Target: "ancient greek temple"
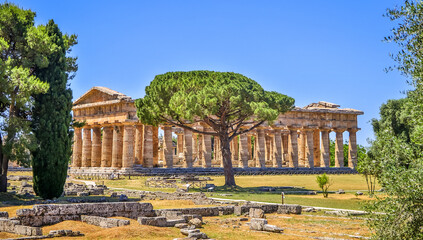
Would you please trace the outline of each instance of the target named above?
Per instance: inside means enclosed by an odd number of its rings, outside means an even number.
[[[82,128],[75,128],[71,172],[75,173],[87,171],[96,172],[113,171],[130,172],[135,169],[146,168],[209,168],[222,167],[222,156],[220,150],[219,140],[209,135],[202,135],[170,125],[164,125],[156,127],[142,124],[137,117],[133,98],[105,87],[93,87],[73,103],[73,112],[74,120],[86,123]],[[232,162],[234,167],[243,168],[316,168],[321,167],[328,168],[330,164],[330,132],[335,132],[335,167],[341,168],[346,167],[354,169],[357,163],[357,155],[356,132],[361,129],[357,127],[357,115],[363,115],[362,111],[347,108],[341,109],[339,105],[321,101],[301,108],[297,107],[289,112],[280,115],[273,125],[263,124],[259,127],[234,139],[231,143]],[[348,132],[349,145],[348,150],[348,166],[344,166],[344,136]],[[197,124],[193,127],[200,130],[212,131],[206,125]]]

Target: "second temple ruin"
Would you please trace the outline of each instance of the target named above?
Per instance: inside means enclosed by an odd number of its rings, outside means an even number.
[[[85,123],[84,128],[75,128],[71,173],[77,173],[101,171],[114,171],[118,170],[123,173],[142,168],[203,168],[222,167],[222,156],[220,152],[219,140],[209,135],[202,135],[177,127],[166,125],[156,127],[142,124],[137,117],[133,98],[105,87],[94,87],[73,102],[73,112],[74,120]],[[346,167],[354,169],[357,163],[357,155],[356,132],[361,129],[357,127],[357,115],[363,115],[362,111],[347,108],[341,109],[339,105],[326,102],[317,102],[302,108],[297,107],[286,113],[280,115],[273,125],[264,124],[248,133],[240,135],[231,143],[232,161],[234,167],[243,168],[314,168],[330,166],[330,132],[335,132],[335,167],[341,168]],[[344,166],[344,136],[347,132],[349,141],[348,154],[348,166]],[[196,124],[195,128],[207,130],[207,126]]]

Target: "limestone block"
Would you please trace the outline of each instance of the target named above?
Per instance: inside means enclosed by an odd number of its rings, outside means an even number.
[[[263,228],[263,231],[273,232],[275,233],[279,233],[283,232],[283,229],[274,225],[265,224]]]
[[[182,229],[187,228],[190,226],[186,223],[177,223],[179,224],[175,224],[174,227]]]
[[[252,230],[263,231],[265,223],[266,224],[267,224],[267,220],[263,218],[252,218],[250,224],[250,229]]]
[[[182,217],[182,212],[176,211],[163,211],[159,214],[161,214],[161,216],[166,217],[168,219],[181,219]]]
[[[249,213],[249,217],[254,218],[265,218],[265,215],[263,210],[259,208],[250,208]]]
[[[188,221],[190,222],[187,222],[191,225],[195,226],[196,228],[200,228],[202,225],[203,224],[201,220],[197,218],[194,218]]]
[[[187,225],[185,219],[181,218],[182,219],[177,219],[167,220],[167,224],[166,222],[167,227],[173,227],[179,224],[183,224]]]
[[[208,239],[208,237],[205,233],[199,232],[191,232],[188,234],[188,238],[191,239]]]
[[[141,225],[147,225],[161,227],[166,227],[167,225],[167,221],[165,217],[140,217],[139,216],[138,221]]]
[[[16,224],[17,225],[21,223],[20,222],[16,220],[4,219],[0,219],[0,231],[5,232],[14,233]]]
[[[40,227],[33,227],[20,225],[16,225],[15,228],[15,233],[19,235],[36,236],[40,236],[42,235],[42,231]]]
[[[92,225],[99,226],[103,228],[107,228],[118,227],[127,225],[131,224],[129,220],[125,220],[108,218],[107,218],[95,216],[90,216],[82,215],[81,217],[81,221]]]
[[[190,229],[184,228],[180,230],[182,234],[187,236],[191,233],[198,233],[201,231],[198,229]]]
[[[286,204],[282,204],[284,205],[279,205],[278,208],[277,213],[282,214],[301,214],[302,209],[300,205]]]
[[[9,218],[9,216],[8,212],[2,211],[0,211],[0,218]]]

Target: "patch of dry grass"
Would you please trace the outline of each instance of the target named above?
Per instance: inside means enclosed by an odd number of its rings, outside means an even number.
[[[147,202],[152,204],[155,210],[156,209],[162,209],[181,208],[185,208],[204,207],[211,207],[215,205],[196,205],[190,200],[150,200],[148,201],[140,201],[143,202]]]

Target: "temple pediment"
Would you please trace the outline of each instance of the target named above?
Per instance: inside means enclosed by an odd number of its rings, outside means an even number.
[[[93,87],[79,98],[72,104],[75,106],[80,105],[93,104],[95,105],[100,103],[111,102],[119,102],[122,100],[132,101],[131,97],[128,96],[119,92],[115,91],[105,87]]]

